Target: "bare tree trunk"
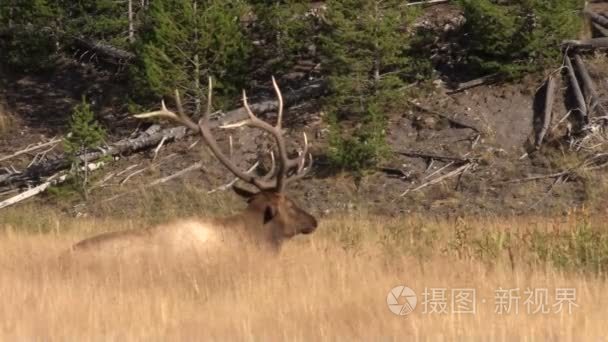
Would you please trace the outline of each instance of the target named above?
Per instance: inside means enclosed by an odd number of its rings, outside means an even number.
[[[134,43],[135,39],[134,25],[133,4],[133,0],[128,0],[128,16],[129,34],[128,38],[130,43]]]
[[[380,59],[379,44],[376,37],[376,41],[374,43],[374,57],[373,66],[374,84],[375,92],[380,80]],[[375,16],[374,20],[376,20],[375,25],[379,25],[378,21],[382,20],[381,19],[378,6],[378,0],[374,4]],[[377,31],[377,27],[373,31]],[[374,32],[375,34],[378,32]]]
[[[194,75],[195,104],[195,114],[198,118],[201,114],[201,99],[203,92],[201,89],[200,80],[201,75],[199,54],[197,52],[194,57],[194,66],[195,70]],[[199,37],[198,28],[197,24],[194,31],[195,39],[194,44],[198,44]],[[197,10],[197,4],[195,1],[193,4],[195,20],[196,20],[198,25]]]

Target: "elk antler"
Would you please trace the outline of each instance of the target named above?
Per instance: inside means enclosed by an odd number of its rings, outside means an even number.
[[[185,113],[179,92],[175,90],[175,98],[178,114],[168,110],[163,100],[160,110],[134,115],[138,118],[163,117],[173,120],[201,134],[202,137],[218,160],[240,179],[255,186],[261,190],[272,190],[283,192],[288,182],[302,178],[311,168],[313,162],[312,155],[308,153],[308,139],[304,132],[304,149],[298,153],[298,157],[292,159],[288,156],[282,130],[283,99],[278,86],[273,76],[272,81],[278,100],[278,115],[276,127],[261,120],[254,115],[247,101],[246,93],[243,89],[243,104],[250,118],[240,122],[221,126],[220,128],[227,129],[247,126],[264,130],[273,136],[277,145],[279,160],[276,180],[272,179],[275,169],[275,156],[271,152],[272,164],[270,172],[264,177],[256,177],[249,173],[239,170],[221,150],[211,132],[209,125],[209,119],[212,103],[212,79],[209,77],[207,109],[197,124],[189,117]],[[310,161],[305,166],[307,155]]]

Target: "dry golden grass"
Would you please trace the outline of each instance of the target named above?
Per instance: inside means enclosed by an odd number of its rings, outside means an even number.
[[[550,264],[524,255],[529,253],[515,244],[488,257],[476,250],[476,243],[462,242],[485,232],[509,232],[521,237],[534,230],[547,232],[573,230],[581,218],[569,217],[549,220],[529,218],[506,220],[429,221],[413,218],[379,218],[360,213],[324,219],[317,233],[288,242],[279,257],[235,251],[232,258],[211,264],[202,259],[178,260],[152,256],[145,260],[70,260],[57,258],[71,243],[96,231],[128,229],[143,226],[141,221],[102,219],[73,219],[54,212],[25,207],[9,213],[7,223],[0,223],[0,299],[0,340],[141,340],[152,341],[216,339],[261,340],[347,340],[351,338],[373,340],[472,340],[488,341],[535,340],[589,340],[608,335],[608,326],[604,325],[608,286],[601,274],[564,272]],[[524,304],[526,288],[548,288],[550,305],[555,302],[553,290],[559,287],[576,289],[576,306],[572,313],[527,314]],[[396,285],[408,285],[418,294],[418,307],[409,316],[396,316],[387,309],[387,292]],[[451,289],[476,289],[477,314],[450,314]],[[446,288],[448,297],[448,314],[425,314],[422,295],[425,288]],[[495,290],[520,288],[519,314],[495,314]]]

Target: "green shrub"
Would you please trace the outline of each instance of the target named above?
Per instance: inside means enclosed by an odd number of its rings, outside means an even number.
[[[82,103],[75,107],[70,122],[70,132],[64,140],[64,149],[71,162],[71,167],[70,171],[71,177],[70,181],[86,200],[88,196],[88,187],[89,175],[87,165],[87,160],[79,157],[92,148],[99,147],[103,141],[105,136],[105,131],[95,119],[94,114],[86,100],[83,98]]]
[[[173,94],[174,89],[181,89],[185,99],[194,99],[195,111],[199,111],[201,102],[205,99],[208,76],[214,76],[216,81],[214,88],[220,95],[234,92],[246,78],[251,47],[240,23],[240,18],[244,12],[245,7],[242,1],[213,0],[202,2],[187,0],[171,0],[169,1],[155,1],[151,3],[138,45],[138,60],[132,71],[135,87],[141,95],[166,96]]]
[[[400,1],[358,0],[338,1],[327,1],[326,22],[322,30],[320,41],[324,69],[329,75],[331,96],[327,104],[330,120],[331,137],[330,146],[330,161],[339,168],[357,171],[373,166],[379,162],[387,148],[385,140],[385,125],[387,113],[393,109],[397,99],[404,100],[403,86],[414,73],[412,68],[413,64],[408,54],[408,43],[412,35],[406,30],[407,26],[413,19],[414,13]],[[345,121],[357,123],[356,129],[349,129]]]
[[[0,52],[0,62],[24,71],[31,71],[45,69],[51,67],[56,57],[56,40],[54,36],[54,21],[57,11],[47,0],[2,0],[0,4]]]
[[[77,1],[69,0],[56,0],[59,4],[62,10],[63,29],[68,36],[76,36],[107,42],[113,46],[125,49],[129,47],[128,35],[129,31],[128,10],[127,1],[101,0],[81,0]],[[139,9],[139,1],[133,1],[134,12]]]
[[[581,20],[577,14],[582,7],[583,0],[517,0],[496,2],[492,0],[460,0],[467,21],[465,27],[464,44],[467,49],[467,57],[466,62],[470,71],[477,75],[497,73],[506,78],[517,78],[525,73],[540,70],[549,65],[555,64],[561,53],[559,46],[562,40],[575,38],[581,26]]]
[[[387,154],[388,150],[388,146],[385,140],[385,119],[383,114],[372,108],[375,106],[371,106],[370,111],[365,118],[362,126],[351,130],[345,129],[342,123],[339,122],[335,116],[330,120],[330,143],[328,157],[332,166],[341,169],[359,173],[378,164]]]
[[[299,56],[306,52],[307,47],[313,43],[314,33],[314,23],[312,19],[305,16],[309,8],[308,3],[294,0],[278,1],[257,0],[249,2],[253,4],[256,20],[253,32],[254,37],[264,42],[264,44],[259,45],[255,52],[255,57],[264,60],[272,73],[282,73],[297,62]]]

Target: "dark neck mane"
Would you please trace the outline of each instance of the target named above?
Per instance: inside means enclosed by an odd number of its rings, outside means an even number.
[[[274,248],[279,248],[281,243],[281,238],[276,233],[272,222],[264,223],[263,212],[256,208],[252,207],[248,207],[243,211],[234,215],[214,220],[217,225],[220,226],[232,235],[236,237],[239,241],[243,241],[247,240],[258,245],[269,245]]]

